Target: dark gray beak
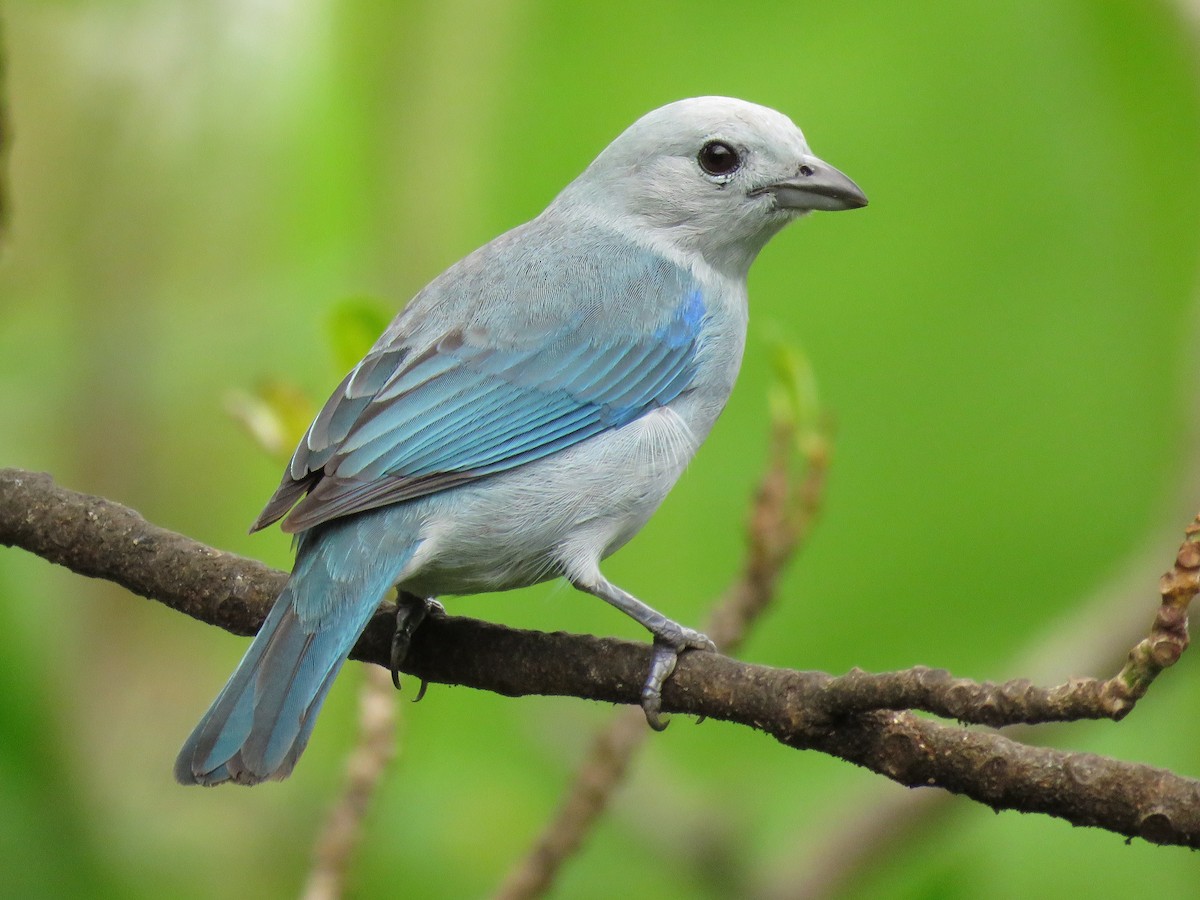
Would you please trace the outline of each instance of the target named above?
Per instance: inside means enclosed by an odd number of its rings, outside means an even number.
[[[777,208],[801,211],[817,210],[826,211],[838,211],[865,207],[868,203],[867,197],[851,179],[835,168],[814,156],[806,156],[794,176],[784,181],[759,188],[751,192],[752,196],[770,194],[774,199]]]

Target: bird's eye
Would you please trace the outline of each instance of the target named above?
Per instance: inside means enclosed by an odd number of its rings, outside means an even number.
[[[717,140],[707,142],[700,150],[697,159],[698,163],[704,172],[711,176],[730,176],[741,166],[742,161],[738,152],[727,143]]]

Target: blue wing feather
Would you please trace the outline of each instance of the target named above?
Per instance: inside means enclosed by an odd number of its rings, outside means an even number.
[[[613,295],[641,294],[658,294],[663,316],[648,332],[635,324],[598,326],[577,311],[598,308],[597,304],[581,303],[554,328],[540,333],[509,335],[507,345],[480,327],[448,332],[419,352],[392,339],[375,350],[349,375],[315,420],[295,455],[282,485],[254,527],[260,527],[282,516],[302,493],[308,492],[287,517],[284,530],[299,531],[331,519],[434,492],[546,457],[675,400],[692,380],[705,314],[704,298],[688,274],[655,259],[623,286],[608,286]]]
[[[593,428],[597,423],[592,409],[581,407],[552,420],[542,422],[537,431],[514,434],[501,442],[485,445],[465,455],[458,465],[467,470],[513,460],[531,450],[546,449],[545,455],[559,448],[558,441],[566,437],[574,438],[569,443],[575,443],[594,433]]]
[[[517,437],[530,433],[532,423],[538,423],[540,431],[544,431],[554,419],[579,410],[569,397],[547,398],[546,402],[535,404],[527,396],[514,398],[514,402],[487,411],[491,415],[478,415],[482,410],[471,410],[476,421],[465,423],[462,432],[471,434],[470,444],[464,447],[443,433],[428,436],[421,446],[413,449],[406,461],[406,468],[412,475],[424,475],[453,468],[468,469],[477,463],[471,454],[479,452],[470,448],[479,448],[485,451],[501,452],[505,443]]]
[[[450,355],[436,355],[422,360],[414,366],[393,372],[389,381],[384,388],[375,395],[374,400],[380,402],[394,399],[425,384],[430,380],[451,371],[458,362]]]

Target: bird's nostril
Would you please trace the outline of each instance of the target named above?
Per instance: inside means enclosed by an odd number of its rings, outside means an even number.
[[[814,172],[813,168],[807,165],[802,165],[799,169],[799,174],[806,177],[812,176]]]

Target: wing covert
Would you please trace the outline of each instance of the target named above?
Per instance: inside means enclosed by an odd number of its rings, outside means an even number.
[[[693,376],[705,312],[702,294],[689,279],[677,276],[655,284],[656,289],[673,291],[674,299],[653,329],[639,332],[630,325],[606,333],[587,321],[587,311],[572,316],[553,332],[534,339],[524,334],[517,346],[488,345],[486,330],[450,331],[419,353],[410,346],[387,344],[377,347],[348,375],[312,423],[294,455],[280,487],[254,525],[256,530],[280,518],[307,491],[283,523],[284,531],[296,532],[341,516],[424,495],[538,460],[633,420],[653,408],[667,404],[685,390]]]

